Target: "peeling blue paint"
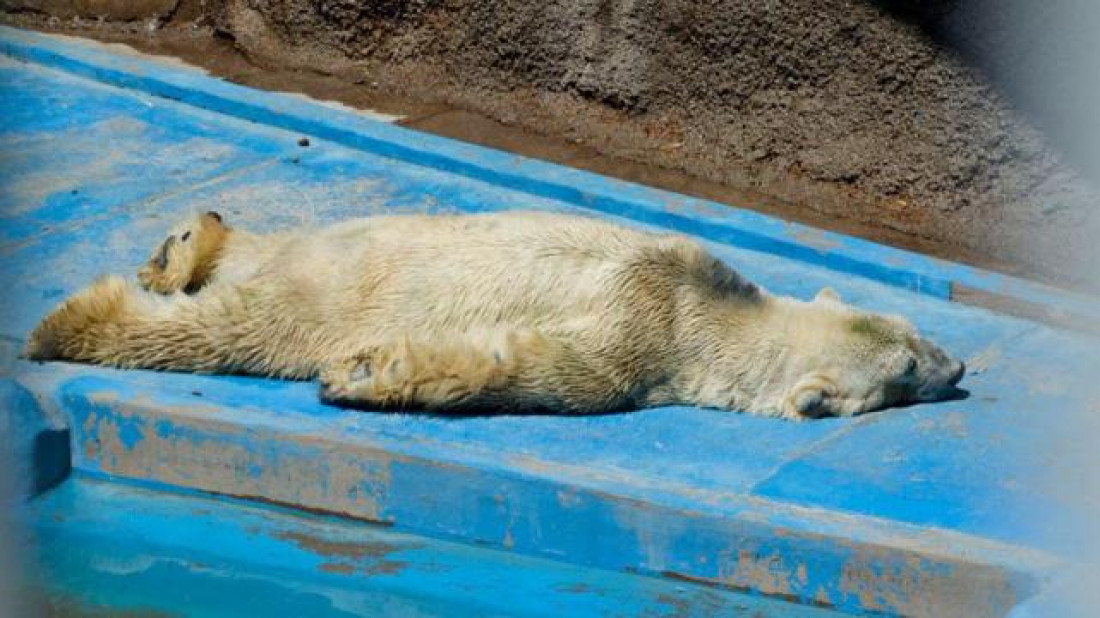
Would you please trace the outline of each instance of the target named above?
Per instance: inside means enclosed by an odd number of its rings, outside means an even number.
[[[144,422],[139,418],[124,418],[119,420],[118,435],[124,447],[128,450],[132,450],[138,442],[143,439],[143,428]]]
[[[164,439],[172,437],[173,426],[170,422],[161,420],[155,424],[155,429],[157,438]]]

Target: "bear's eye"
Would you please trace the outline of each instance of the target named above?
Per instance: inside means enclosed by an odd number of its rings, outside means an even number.
[[[909,357],[904,370],[903,375],[908,376],[915,374],[918,364],[918,360],[914,357]]]
[[[181,237],[181,241],[187,241],[191,235],[191,231],[186,231]]]

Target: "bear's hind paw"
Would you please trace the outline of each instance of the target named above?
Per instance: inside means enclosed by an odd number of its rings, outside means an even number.
[[[100,340],[99,327],[123,323],[125,316],[130,285],[123,277],[106,276],[63,302],[41,321],[28,338],[23,354],[26,359],[39,361],[63,359],[82,360],[92,360],[92,353],[99,348]]]

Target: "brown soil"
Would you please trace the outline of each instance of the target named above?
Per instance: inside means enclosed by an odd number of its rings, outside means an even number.
[[[0,19],[18,25],[128,43],[143,51],[176,56],[238,83],[300,93],[403,116],[408,126],[765,212],[915,250],[1066,285],[1093,284],[1076,266],[1096,255],[1097,193],[983,77],[928,32],[950,2],[907,3],[924,7],[903,12],[886,3],[802,0],[780,3],[733,0],[717,4],[700,2],[548,1],[392,0],[364,3],[342,0],[208,0],[150,1],[142,18],[132,3],[118,19],[93,0],[67,4],[66,13],[48,5],[50,0],[0,0]]]

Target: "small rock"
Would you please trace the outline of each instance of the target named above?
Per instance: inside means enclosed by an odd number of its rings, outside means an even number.
[[[297,144],[301,147],[306,147],[310,146],[310,141],[307,137],[303,137],[298,140]]]

